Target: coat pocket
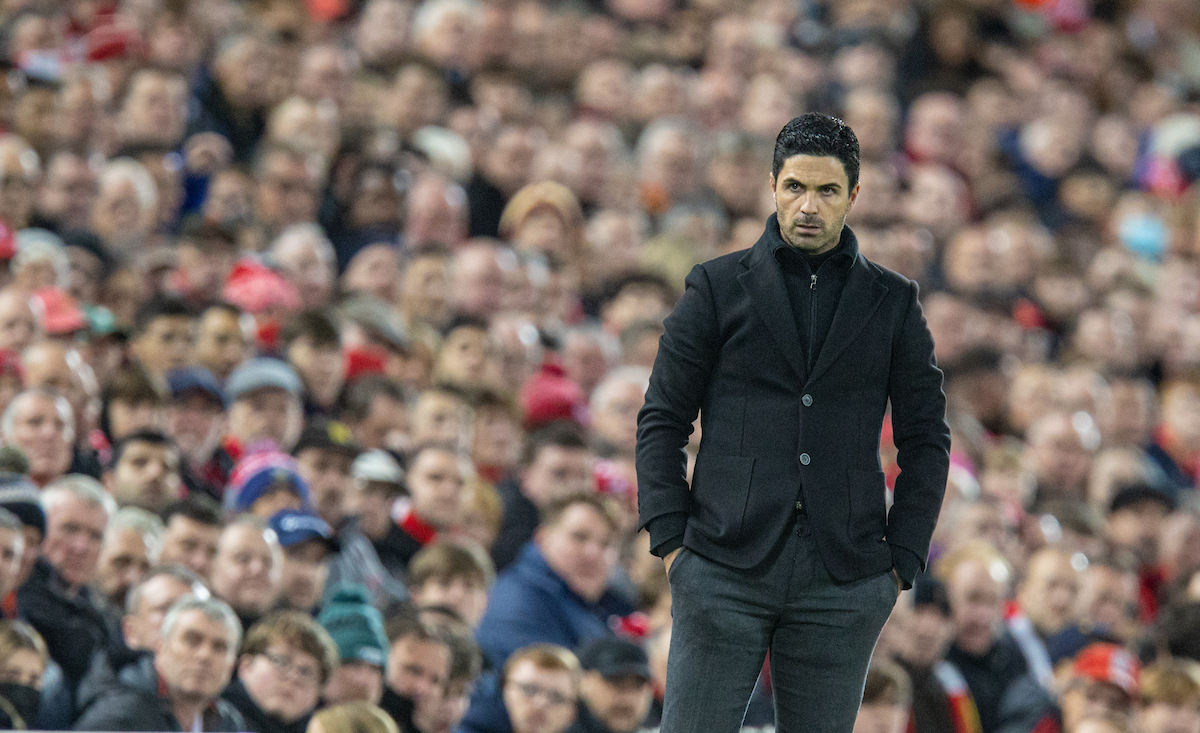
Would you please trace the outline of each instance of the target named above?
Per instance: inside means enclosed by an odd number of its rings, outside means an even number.
[[[852,543],[869,552],[885,541],[887,516],[886,511],[886,486],[884,474],[881,470],[868,470],[850,469],[847,473],[849,506],[848,534]]]
[[[702,452],[697,461],[692,483],[692,511],[690,521],[693,531],[698,531],[713,543],[720,545],[735,545],[740,539],[744,530],[743,524],[755,463],[755,458],[725,455],[707,456]]]

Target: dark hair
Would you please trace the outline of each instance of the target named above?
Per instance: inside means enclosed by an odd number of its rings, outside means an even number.
[[[860,161],[860,151],[858,139],[852,129],[839,119],[831,116],[817,113],[809,113],[792,119],[781,131],[776,139],[772,167],[772,178],[777,177],[786,160],[797,155],[806,155],[837,158],[842,164],[849,180],[849,186],[851,190],[858,184]]]
[[[421,549],[411,560],[409,566],[409,587],[420,587],[432,580],[448,581],[458,579],[487,588],[494,579],[495,572],[489,557],[480,550],[450,541],[437,541]]]
[[[157,296],[144,303],[138,310],[135,317],[134,336],[142,336],[153,321],[159,318],[184,317],[191,319],[195,318],[195,312],[187,302],[180,298],[169,296]]]
[[[528,467],[532,465],[545,447],[555,446],[570,449],[587,449],[588,443],[584,429],[572,420],[555,420],[527,434],[521,457],[521,465]]]
[[[586,506],[590,507],[603,517],[606,523],[614,534],[620,530],[621,523],[615,503],[603,495],[596,493],[576,493],[552,500],[540,513],[540,527],[548,527],[556,525],[562,520],[567,511],[576,506]]]
[[[101,395],[101,409],[98,419],[98,427],[105,436],[111,439],[111,403],[118,401],[131,405],[141,405],[150,404],[162,407],[169,403],[169,395],[163,391],[140,364],[130,363],[113,374]]]
[[[177,246],[188,245],[204,253],[223,252],[238,252],[238,242],[236,233],[221,224],[209,221],[198,215],[192,215],[183,221],[177,241]]]
[[[182,500],[171,504],[163,511],[161,516],[164,524],[169,524],[171,518],[178,515],[202,525],[222,527],[222,513],[220,505],[210,497],[200,494],[193,493]]]
[[[280,333],[279,339],[281,347],[285,351],[293,345],[299,338],[307,337],[315,348],[340,348],[340,338],[337,323],[328,313],[322,310],[308,310],[292,316],[284,325]]]
[[[108,467],[111,470],[115,469],[127,448],[134,443],[144,443],[157,446],[175,447],[174,441],[169,437],[160,431],[151,429],[143,429],[134,432],[122,438],[114,445]]]
[[[343,393],[341,408],[339,412],[340,418],[351,422],[357,422],[366,418],[375,397],[382,396],[395,402],[407,404],[407,397],[404,388],[400,383],[381,375],[366,375],[349,383]]]
[[[614,277],[603,284],[601,305],[607,305],[618,299],[627,288],[640,288],[656,290],[668,306],[673,305],[677,297],[675,289],[666,278],[656,273],[638,270],[633,270]]]
[[[912,699],[911,682],[907,673],[895,663],[884,660],[875,660],[869,667],[865,681],[862,702],[864,704],[876,704],[907,707],[911,705]]]
[[[442,330],[442,334],[443,338],[448,338],[453,331],[462,328],[484,331],[485,333],[489,331],[489,324],[486,319],[466,313],[459,313],[453,315],[447,324]]]
[[[236,305],[225,301],[217,301],[206,306],[201,313],[201,316],[205,315],[210,311],[216,310],[223,311],[239,319],[244,315],[243,309]]]

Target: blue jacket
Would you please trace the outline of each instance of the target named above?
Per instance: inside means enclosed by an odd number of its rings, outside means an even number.
[[[588,602],[569,588],[565,581],[552,570],[535,544],[531,542],[524,546],[514,563],[500,575],[492,589],[487,610],[475,635],[492,671],[479,681],[460,731],[471,733],[510,733],[511,727],[502,700],[497,675],[511,654],[522,647],[537,643],[556,644],[575,651],[593,639],[615,634],[607,622],[610,617],[627,615],[635,610],[628,601],[609,590],[595,603]]]

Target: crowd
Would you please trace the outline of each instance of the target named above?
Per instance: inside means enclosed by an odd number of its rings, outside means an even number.
[[[657,728],[671,629],[669,580],[637,521],[636,426],[663,325],[693,264],[755,244],[773,207],[768,179],[774,136],[793,115],[818,110],[842,117],[860,138],[862,191],[848,218],[865,256],[918,282],[948,397],[953,464],[927,570],[901,597],[876,649],[855,733],[1200,733],[1200,184],[1200,4],[1189,0],[4,0],[0,10],[0,724],[13,728],[301,733],[628,733]],[[772,730],[771,677],[763,671],[745,725]],[[886,426],[880,456],[890,486],[900,471]]]

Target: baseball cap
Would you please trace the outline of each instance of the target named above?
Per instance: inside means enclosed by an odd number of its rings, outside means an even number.
[[[353,459],[358,457],[362,450],[353,440],[352,431],[343,423],[335,420],[315,419],[308,422],[291,454],[297,456],[306,449],[315,448],[332,451],[346,455]]]
[[[334,588],[317,620],[331,636],[337,646],[342,663],[353,662],[363,662],[384,668],[387,662],[388,642],[381,613],[369,603],[369,593],[366,587],[358,584],[341,584]]]
[[[285,549],[309,540],[321,540],[326,544],[330,552],[337,552],[341,546],[334,537],[332,529],[325,521],[311,512],[285,509],[272,516],[267,524],[276,534],[281,546]]]
[[[233,402],[250,392],[259,389],[272,388],[281,389],[298,396],[302,393],[302,385],[294,370],[286,363],[277,359],[266,357],[258,357],[246,361],[239,365],[230,375],[225,386],[226,397]]]
[[[172,398],[178,398],[188,392],[197,391],[203,392],[224,408],[226,404],[225,397],[214,375],[208,369],[201,367],[190,367],[171,371],[167,375],[168,385]]]
[[[1089,645],[1079,652],[1072,666],[1072,677],[1111,684],[1119,688],[1132,698],[1137,696],[1139,689],[1140,665],[1133,655],[1120,646],[1105,642],[1098,642]]]
[[[89,328],[89,323],[85,313],[77,301],[64,290],[55,286],[37,290],[32,297],[43,328],[48,335],[57,336],[69,334]]]
[[[560,365],[546,362],[539,371],[528,379],[520,391],[519,402],[523,412],[525,430],[532,430],[544,424],[558,420],[572,420],[581,424],[587,424],[587,399],[581,387],[576,383],[568,378]]]
[[[583,670],[596,671],[605,677],[638,676],[646,679],[650,678],[648,655],[642,647],[632,642],[617,638],[600,638],[589,643],[579,653],[579,660]]]
[[[1137,504],[1149,501],[1161,503],[1167,511],[1174,511],[1176,504],[1175,500],[1163,491],[1149,484],[1143,483],[1136,483],[1119,487],[1115,492],[1110,502],[1109,512],[1113,513]]]
[[[3,472],[0,476],[0,507],[7,510],[17,517],[24,525],[36,528],[44,535],[46,530],[46,520],[44,511],[40,503],[39,491],[24,475]]]
[[[247,455],[234,466],[225,495],[225,506],[239,513],[249,510],[258,499],[266,495],[278,485],[283,484],[301,499],[303,506],[309,506],[309,487],[299,472],[297,463],[291,456],[276,450],[258,450]]]
[[[353,478],[357,480],[399,484],[403,484],[405,477],[405,473],[399,462],[389,453],[381,449],[375,449],[359,455],[352,464],[351,470]]]

